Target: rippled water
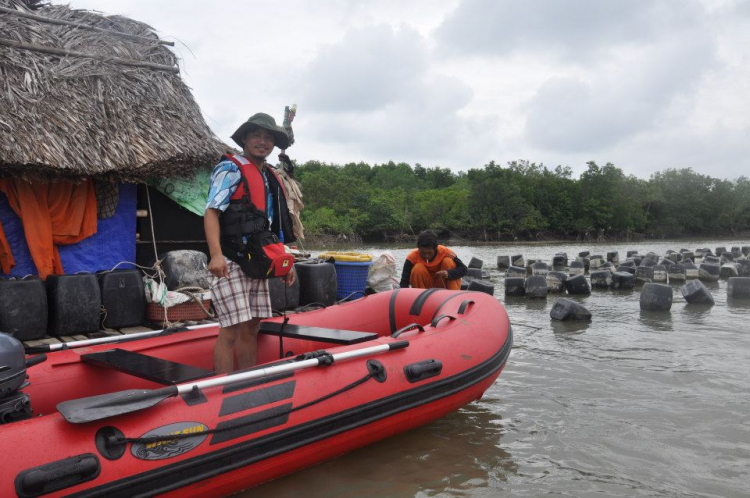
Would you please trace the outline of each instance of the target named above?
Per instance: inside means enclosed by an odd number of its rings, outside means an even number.
[[[554,323],[548,315],[556,296],[543,300],[505,299],[501,273],[496,268],[496,256],[516,254],[549,262],[557,251],[565,251],[572,258],[584,249],[599,253],[617,250],[623,260],[627,250],[663,254],[669,249],[750,245],[750,241],[693,241],[595,245],[557,244],[553,245],[451,246],[465,263],[473,256],[483,260],[492,277],[496,296],[504,302],[514,327],[515,344],[506,369],[481,400],[442,420],[246,492],[242,496],[326,498],[337,497],[437,497],[536,496],[551,494],[566,496],[693,496],[750,497],[750,302],[727,302],[725,279],[710,287],[717,304],[710,308],[687,306],[676,284],[673,307],[669,313],[640,313],[638,291],[594,290],[590,296],[572,296],[594,314],[591,324]],[[391,249],[401,267],[408,249]],[[362,249],[376,255],[383,247]]]

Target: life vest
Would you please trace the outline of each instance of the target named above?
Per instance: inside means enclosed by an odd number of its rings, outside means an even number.
[[[247,275],[254,278],[269,278],[286,275],[291,269],[294,262],[294,257],[286,253],[283,245],[272,231],[268,218],[266,185],[263,176],[257,167],[245,157],[237,155],[227,155],[223,157],[230,160],[237,165],[242,176],[240,183],[230,199],[230,204],[220,217],[222,251],[226,257],[238,264]],[[270,168],[266,168],[266,174],[274,175],[285,198],[285,193],[279,179]]]
[[[249,186],[249,197],[251,202],[259,211],[266,212],[266,206],[267,198],[263,176],[257,166],[246,158],[240,155],[228,154],[223,157],[235,163],[246,182],[241,181],[234,193],[231,197],[229,201],[239,201],[244,198],[246,190],[245,183]],[[283,184],[273,170],[267,167],[265,170],[267,174],[274,175],[283,189]],[[284,194],[286,198],[286,192]]]
[[[437,248],[435,257],[429,262],[422,258],[419,253],[419,249],[414,249],[408,254],[407,259],[414,265],[421,263],[426,267],[430,274],[433,274],[440,270],[441,264],[444,258],[448,257],[449,258],[455,259],[456,257],[455,253],[451,250],[443,245],[438,245]]]

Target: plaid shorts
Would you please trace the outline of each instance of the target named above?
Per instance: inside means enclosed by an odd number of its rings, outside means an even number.
[[[253,318],[267,318],[272,316],[272,306],[267,279],[256,279],[248,277],[236,263],[227,259],[229,278],[218,278],[212,275],[211,286],[211,293],[212,301],[218,316],[220,328],[227,327],[247,321]]]

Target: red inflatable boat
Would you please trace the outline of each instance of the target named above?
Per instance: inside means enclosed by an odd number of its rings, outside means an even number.
[[[228,375],[216,376],[210,371],[217,328],[213,326],[113,344],[77,347],[47,353],[47,360],[14,351],[19,342],[7,335],[0,335],[0,412],[7,423],[0,425],[0,496],[132,497],[137,496],[224,496],[273,479],[434,420],[480,398],[502,371],[511,350],[512,336],[507,314],[499,301],[484,293],[437,290],[402,289],[323,309],[264,321],[259,338],[259,367]]]

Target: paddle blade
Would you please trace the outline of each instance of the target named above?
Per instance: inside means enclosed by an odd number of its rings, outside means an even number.
[[[57,409],[68,422],[76,424],[85,423],[134,412],[154,406],[165,399],[178,395],[177,386],[171,386],[160,389],[154,390],[133,389],[61,402],[57,405]]]

